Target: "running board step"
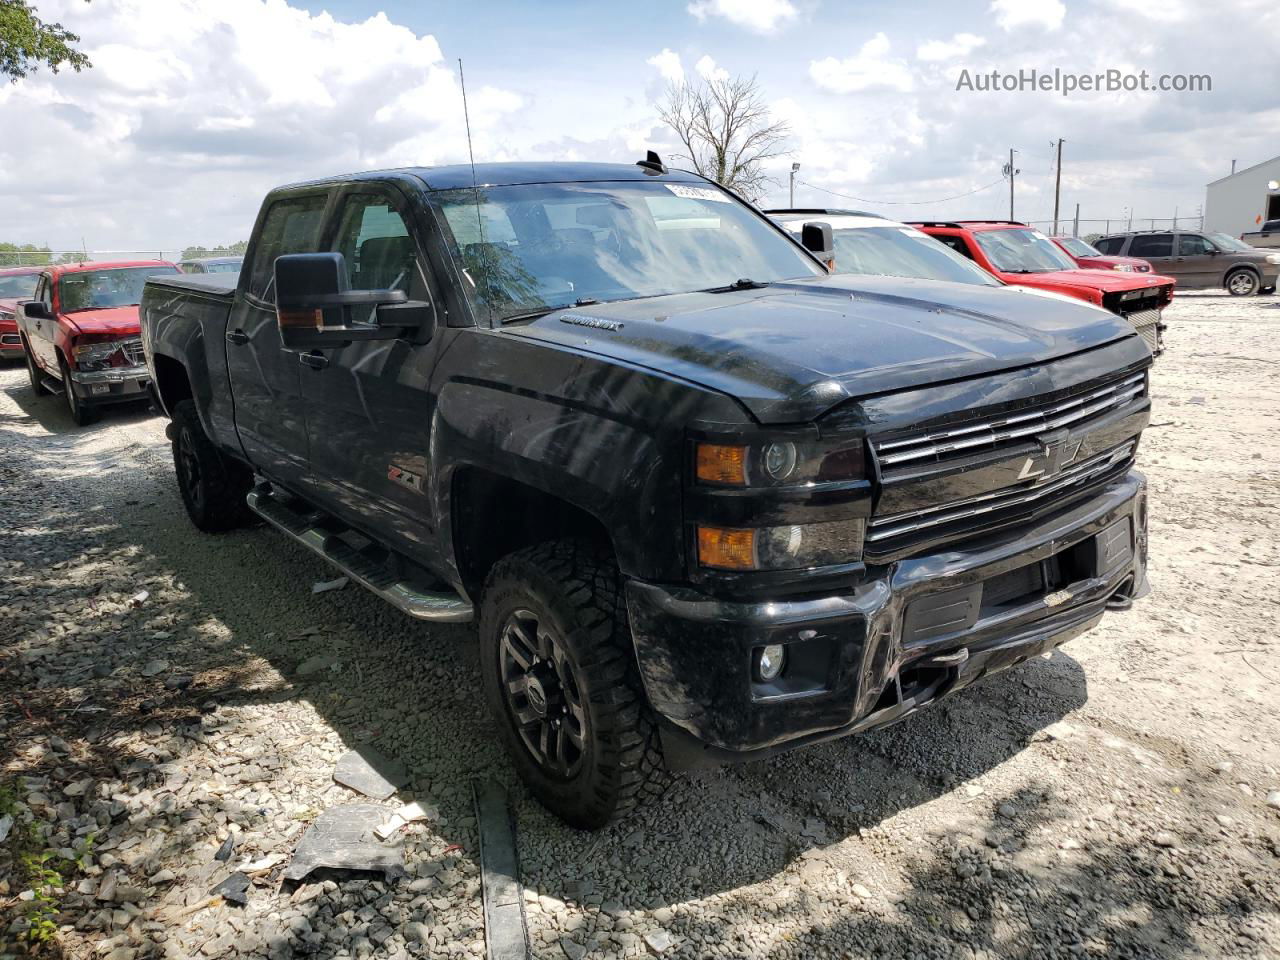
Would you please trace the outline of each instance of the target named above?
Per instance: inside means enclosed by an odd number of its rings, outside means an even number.
[[[62,395],[64,392],[64,385],[62,381],[56,378],[47,375],[42,377],[41,382],[43,387],[51,393],[57,395]]]
[[[374,542],[359,550],[341,538],[342,527],[322,513],[308,508],[303,512],[294,509],[261,486],[250,491],[246,498],[247,507],[273,526],[315,552],[349,577],[413,617],[434,622],[467,622],[473,619],[473,605],[451,590],[431,591],[395,576],[388,567],[389,551]]]

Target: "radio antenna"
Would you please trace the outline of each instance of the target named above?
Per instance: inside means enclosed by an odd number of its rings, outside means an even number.
[[[462,59],[458,57],[460,83],[464,110],[464,118],[472,178],[472,184],[474,201],[480,244],[478,252],[482,261],[482,268],[487,272],[488,263],[484,237],[480,198],[477,179],[469,118],[469,113]],[[479,291],[483,297],[483,290]]]

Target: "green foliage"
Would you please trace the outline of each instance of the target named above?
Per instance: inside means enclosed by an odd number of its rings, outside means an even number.
[[[14,82],[45,65],[56,74],[62,66],[68,66],[77,72],[92,65],[86,56],[71,45],[79,42],[79,36],[67,30],[59,23],[45,23],[37,17],[35,7],[22,0],[0,0],[0,74]]]
[[[52,252],[48,245],[38,246],[34,244],[16,244],[8,242],[0,242],[0,267],[5,267],[25,265],[34,265],[41,266],[48,265],[53,261]]]
[[[248,242],[243,240],[227,245],[221,245],[211,248],[200,246],[191,246],[184,249],[179,259],[183,260],[230,256],[243,256],[247,249]]]

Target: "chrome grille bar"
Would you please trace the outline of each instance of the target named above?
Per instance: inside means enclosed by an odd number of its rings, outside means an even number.
[[[122,352],[126,358],[130,363],[135,365],[142,364],[145,359],[141,337],[125,339],[122,343]]]
[[[1068,398],[1030,411],[989,419],[978,423],[895,440],[873,441],[873,447],[882,465],[890,467],[921,460],[932,460],[947,454],[979,447],[990,446],[1070,425],[1122,406],[1146,391],[1146,376],[1144,372],[1129,376],[1106,386],[1076,397]]]
[[[1027,486],[1009,487],[979,495],[913,511],[873,518],[869,523],[865,537],[868,543],[885,540],[944,524],[1012,507],[1027,505],[1045,505],[1053,495],[1070,487],[1090,482],[1131,457],[1135,447],[1135,441],[1130,441],[1066,469],[1055,476]]]

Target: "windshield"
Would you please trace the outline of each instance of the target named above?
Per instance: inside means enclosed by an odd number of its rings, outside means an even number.
[[[239,273],[241,269],[241,265],[242,261],[238,260],[232,261],[223,261],[207,262],[204,266],[205,272],[210,273]]]
[[[1257,249],[1244,242],[1239,239],[1223,233],[1216,232],[1208,234],[1209,239],[1217,246],[1222,249],[1230,251],[1241,252],[1256,253]]]
[[[833,240],[837,272],[919,278],[993,286],[999,286],[1000,282],[966,258],[924,233],[908,227],[886,226],[833,229]],[[789,225],[797,234],[804,224],[797,222]]]
[[[0,299],[28,299],[32,298],[39,280],[39,273],[0,276]]]
[[[975,230],[974,234],[980,246],[993,265],[1000,271],[1014,273],[1035,273],[1062,270],[1074,270],[1079,268],[1051,241],[1038,231],[1027,228],[1017,229]]]
[[[476,192],[469,188],[435,193],[453,237],[453,252],[468,282],[468,292],[477,309],[499,319],[566,306],[703,290],[750,280],[761,283],[823,275],[824,271],[805,253],[732,196],[711,185],[644,181],[540,184],[480,188],[478,209]]]
[[[1059,243],[1072,255],[1076,257],[1096,257],[1103,256],[1101,252],[1086,242],[1077,238],[1060,238]]]
[[[177,267],[158,265],[145,267],[105,269],[73,272],[65,275],[58,281],[59,299],[59,308],[64,313],[139,304],[146,279],[151,276],[177,273]]]

